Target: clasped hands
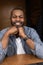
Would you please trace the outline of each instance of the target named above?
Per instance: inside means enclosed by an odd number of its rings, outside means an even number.
[[[20,37],[24,38],[27,37],[24,31],[24,28],[23,27],[18,27],[18,28],[15,26],[12,27],[7,32],[10,35],[10,34],[17,34],[18,33]],[[18,32],[19,32],[19,33]]]

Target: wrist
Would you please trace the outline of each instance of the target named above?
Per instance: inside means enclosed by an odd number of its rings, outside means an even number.
[[[26,35],[23,39],[25,40],[25,41],[29,39]]]

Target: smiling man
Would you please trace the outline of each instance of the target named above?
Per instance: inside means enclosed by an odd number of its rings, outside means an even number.
[[[9,56],[11,56],[17,54],[33,54],[40,58],[43,58],[43,44],[39,37],[39,36],[36,31],[32,28],[25,26],[24,27],[25,20],[24,11],[22,9],[18,8],[14,8],[11,12],[11,18],[10,16],[11,22],[11,27],[6,28],[0,31],[0,62],[3,61],[6,55]]]

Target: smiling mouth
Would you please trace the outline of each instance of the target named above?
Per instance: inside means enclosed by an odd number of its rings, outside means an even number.
[[[21,25],[18,21],[16,24],[17,25]]]
[[[24,23],[22,22],[16,22],[15,25],[17,27],[22,27]]]
[[[15,25],[17,28],[22,26],[23,25],[17,22],[16,24],[15,22]]]
[[[11,22],[12,26],[21,27],[24,25],[24,22],[19,22],[15,21],[17,22]]]

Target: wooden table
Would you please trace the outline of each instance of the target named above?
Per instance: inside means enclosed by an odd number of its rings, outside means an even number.
[[[34,55],[23,54],[21,55],[16,55],[9,57],[5,58],[5,59],[0,65],[25,65],[34,63],[43,62],[43,59],[40,59],[34,56]]]

